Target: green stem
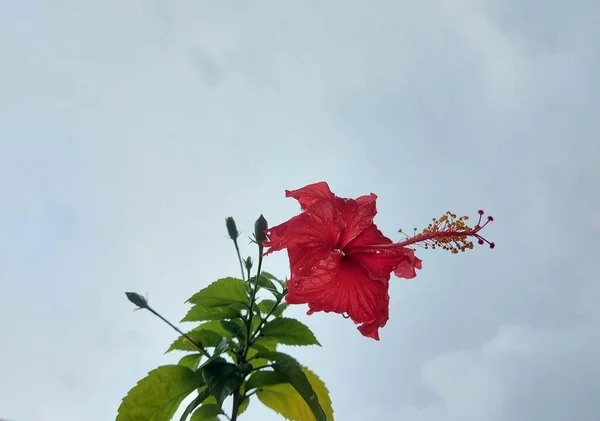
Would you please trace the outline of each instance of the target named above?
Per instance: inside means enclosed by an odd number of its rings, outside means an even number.
[[[230,421],[237,421],[238,414],[240,402],[241,402],[241,397],[239,393],[239,389],[236,389],[236,390],[233,396],[233,402],[232,413],[230,419]]]
[[[148,305],[146,307],[148,310],[170,326],[176,331],[180,334],[194,346],[204,355],[210,359],[210,356],[201,343],[197,343],[193,340],[187,335],[156,311]]]
[[[272,315],[283,299],[287,293],[287,289],[283,289],[285,290],[282,292],[281,296],[276,299],[276,303],[269,312],[261,321],[261,322],[256,330],[253,334],[251,339],[249,345],[253,345],[252,344],[258,335],[259,333],[266,323],[268,318]]]
[[[255,277],[255,282],[253,288],[251,299],[247,328],[246,343],[244,351],[244,356],[246,355],[248,350],[251,343],[251,331],[253,316],[254,306],[256,298],[258,287],[259,277],[261,272],[262,262],[262,247],[259,248],[260,251],[257,271]]]
[[[239,359],[237,363],[238,366],[245,363],[250,344],[250,339],[253,316],[254,308],[258,286],[258,282],[262,265],[262,248],[259,244],[259,253],[258,266],[256,274],[256,279],[253,287],[248,317],[246,323],[247,330],[245,343],[242,347],[241,357]],[[238,412],[241,401],[241,396],[238,389],[234,391],[233,399],[231,421],[237,421]],[[248,271],[248,278],[250,281],[250,271]]]
[[[237,240],[238,239],[233,239],[234,244],[238,258],[239,263],[241,272],[242,274],[242,280],[245,281],[245,277],[243,264],[243,260],[241,257],[241,255]]]
[[[273,364],[267,364],[262,366],[256,367],[255,367],[251,370],[253,371],[257,371],[267,368],[273,367]]]

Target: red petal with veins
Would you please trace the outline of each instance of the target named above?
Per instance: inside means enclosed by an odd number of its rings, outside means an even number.
[[[363,335],[379,340],[378,329],[386,324],[388,317],[389,298],[388,293],[388,283],[370,279],[366,270],[350,259],[342,258],[340,252],[327,256],[312,274],[304,276],[293,276],[288,282],[289,293],[286,297],[286,301],[291,304],[307,303],[310,309],[309,314],[318,311],[333,312],[348,315],[355,323],[360,324],[359,330]]]
[[[398,277],[407,279],[411,279],[416,277],[416,273],[415,269],[422,269],[422,261],[414,255],[414,251],[408,248],[404,248],[407,250],[406,258],[398,265],[394,271],[394,274]]]
[[[339,240],[343,226],[343,221],[339,213],[331,201],[318,201],[311,208],[311,212],[305,212],[292,218],[286,222],[277,226],[271,228],[266,231],[268,239],[263,245],[269,249],[266,254],[286,248],[291,248],[299,246],[318,248],[334,248]]]
[[[362,233],[365,229],[373,224],[373,219],[377,212],[376,207],[376,201],[377,197],[374,193],[367,196],[362,196],[356,199],[348,199],[336,198],[336,204],[340,212],[345,223],[340,245],[344,247]]]
[[[286,189],[286,197],[291,197],[297,199],[301,205],[301,209],[304,210],[309,206],[314,203],[321,200],[332,200],[336,197],[331,191],[327,183],[325,182],[319,182],[317,183],[311,184],[299,189],[290,191]]]
[[[381,279],[390,280],[390,272],[394,271],[395,275],[404,278],[412,278],[416,275],[415,268],[421,269],[421,261],[415,257],[413,250],[407,247],[397,246],[393,244],[392,240],[384,236],[377,228],[374,223],[366,229],[353,241],[346,245],[344,249],[346,254],[368,270],[374,279]]]

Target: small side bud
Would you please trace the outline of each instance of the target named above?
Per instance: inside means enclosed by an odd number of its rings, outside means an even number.
[[[130,302],[131,302],[140,308],[145,309],[149,307],[146,298],[145,298],[139,294],[134,292],[125,292],[126,295]]]
[[[235,241],[239,237],[239,233],[234,219],[232,218],[234,217],[227,217],[226,220],[226,226],[228,234],[231,239]]]
[[[261,214],[257,221],[255,223],[255,239],[258,244],[262,247],[263,242],[267,241],[267,237],[265,232],[268,228],[268,224],[266,220],[262,214]]]
[[[244,265],[247,271],[249,272],[251,269],[253,265],[252,259],[249,255],[244,261]]]

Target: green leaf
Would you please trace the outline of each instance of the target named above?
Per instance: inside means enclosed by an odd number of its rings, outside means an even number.
[[[206,400],[210,395],[208,388],[204,387],[199,389],[199,393],[194,400],[190,402],[180,417],[180,421],[186,421],[189,416],[195,408],[196,408]]]
[[[248,407],[250,402],[250,398],[245,396],[241,398],[241,399],[238,410],[238,416],[245,412],[246,411]]]
[[[197,373],[184,366],[176,365],[160,366],[151,372],[128,392],[118,410],[116,421],[170,421],[172,417],[183,400],[198,387],[204,384],[203,378]]]
[[[216,281],[198,292],[191,297],[188,302],[210,308],[225,306],[237,303],[245,304],[249,304],[246,292],[246,285],[242,280],[235,278],[224,278]]]
[[[300,395],[304,400],[316,418],[316,421],[327,421],[325,414],[319,402],[318,398],[300,364],[292,357],[286,354],[279,352],[271,352],[265,353],[259,352],[256,357],[265,358],[274,361],[273,368],[276,372],[284,376],[286,380]],[[282,387],[285,385],[277,385],[272,387]],[[263,401],[268,407],[269,405]]]
[[[246,332],[244,327],[236,321],[223,320],[219,322],[223,328],[233,335],[236,339],[244,340],[246,336]]]
[[[275,297],[279,297],[281,294],[275,285],[268,277],[262,273],[258,278],[258,285],[259,287],[267,290],[272,293]],[[254,276],[249,279],[248,284],[252,286],[256,283],[256,276]]]
[[[220,342],[223,337],[231,338],[233,336],[221,326],[220,321],[211,321],[200,325],[188,333],[188,336],[193,339],[196,343],[201,342],[205,348],[215,347]],[[176,340],[166,352],[167,353],[174,350],[193,351],[196,350],[185,342],[185,338],[181,336]]]
[[[278,283],[284,288],[286,287],[286,280],[282,280],[267,272],[263,271],[261,271],[261,275],[265,276],[268,279],[272,281],[276,281]]]
[[[294,387],[288,383],[281,383],[274,385],[267,385],[259,389],[256,394],[262,403],[290,420],[299,421],[314,421],[319,420],[306,402]],[[323,408],[325,415],[327,421],[333,421],[333,410],[327,389],[321,380],[311,371],[304,367],[302,370],[311,384]]]
[[[302,372],[306,377],[317,397],[318,402],[323,410],[322,414],[316,413],[307,400],[289,383],[282,383],[262,386],[256,393],[261,402],[290,420],[301,421],[315,421],[322,420],[333,421],[333,411],[330,398],[327,390],[323,382],[311,371],[303,367]]]
[[[266,299],[261,301],[258,305],[258,307],[262,313],[266,315],[270,313],[275,305],[277,305],[277,301],[270,299]],[[287,307],[287,304],[283,303],[284,304],[279,304],[271,314],[275,317],[279,317]]]
[[[186,334],[196,343],[201,343],[205,347],[213,347],[217,345],[221,340],[223,336],[211,330],[207,329],[202,329],[203,324],[200,327],[189,332]],[[196,351],[193,347],[186,342],[184,337],[180,336],[177,340],[175,340],[166,352],[166,353],[170,352],[174,350],[191,351]]]
[[[272,314],[275,317],[280,317],[283,313],[288,307],[288,304],[284,303],[280,304],[278,306]]]
[[[295,319],[279,317],[267,323],[263,328],[261,333],[262,337],[269,338],[267,337],[275,338],[279,343],[287,345],[321,345],[308,327],[299,321]]]
[[[276,300],[269,299],[265,299],[258,303],[258,307],[263,314],[268,314],[277,303]]]
[[[208,386],[210,393],[216,398],[217,404],[220,407],[227,396],[231,395],[243,382],[243,377],[235,365],[225,361],[216,361],[204,367],[202,371],[202,376]]]
[[[200,325],[196,328],[193,330],[209,330],[216,333],[222,338],[222,337],[226,337],[230,338],[232,337],[230,333],[226,330],[223,327],[220,322],[221,321],[211,321]]]
[[[332,402],[330,397],[329,392],[324,383],[316,374],[307,368],[303,366],[302,370],[305,374],[307,378],[313,389],[317,395],[320,404],[327,416],[328,421],[334,421]]]
[[[224,414],[220,407],[215,404],[204,404],[193,413],[190,421],[219,421],[218,415]]]
[[[278,372],[272,371],[256,371],[249,377],[246,383],[246,390],[268,386],[270,386],[282,383],[287,383],[287,378],[282,374]]]
[[[198,353],[194,354],[190,354],[183,356],[177,364],[188,368],[194,371],[198,368],[200,361],[202,357],[202,354]]]
[[[256,349],[260,349],[261,348],[266,349],[271,352],[275,352],[277,345],[277,341],[275,338],[269,337],[268,338],[262,337],[258,337],[254,342],[252,346],[252,347]]]
[[[209,308],[199,305],[194,305],[189,311],[185,317],[180,322],[188,322],[201,321],[230,319],[239,317],[239,310],[233,306],[228,306]]]
[[[228,339],[226,338],[222,338],[222,339],[219,343],[215,348],[212,355],[200,366],[202,368],[212,363],[218,359],[220,359],[224,361],[224,359],[220,358],[221,355],[226,352],[229,347],[230,343]]]

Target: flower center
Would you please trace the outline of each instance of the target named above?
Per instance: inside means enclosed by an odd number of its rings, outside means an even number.
[[[337,253],[339,253],[343,256],[345,256],[345,253],[343,249],[339,247],[337,247],[333,250]]]

